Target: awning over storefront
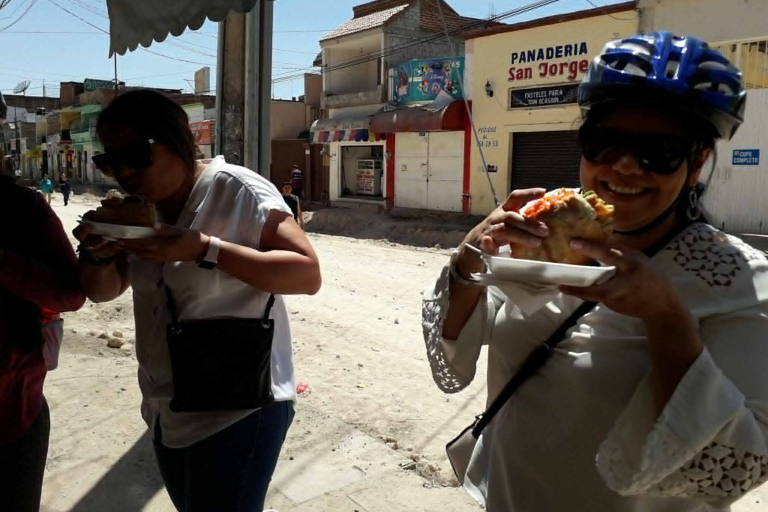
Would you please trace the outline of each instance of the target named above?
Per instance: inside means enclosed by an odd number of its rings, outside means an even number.
[[[466,108],[461,100],[456,100],[444,105],[436,105],[434,109],[433,105],[400,107],[394,110],[378,113],[373,116],[371,123],[371,130],[378,132],[419,132],[442,131],[463,131],[467,122]]]
[[[351,141],[364,142],[385,140],[387,136],[382,133],[371,129],[371,116],[364,116],[364,117],[340,119],[320,119],[314,122],[310,129],[310,143],[322,143]]]
[[[207,18],[217,22],[222,21],[232,9],[238,13],[246,13],[253,9],[257,0],[168,0],[164,1],[150,0],[107,0],[110,23],[110,57],[115,53],[122,55],[137,48],[139,44],[148,48],[153,41],[163,42],[170,32],[173,36],[180,36],[188,26],[192,30],[198,30]]]

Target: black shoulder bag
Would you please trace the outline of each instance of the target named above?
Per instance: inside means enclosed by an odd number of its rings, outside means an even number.
[[[255,409],[272,404],[274,400],[271,385],[271,353],[274,331],[274,321],[269,318],[275,299],[273,293],[269,297],[264,315],[261,319],[239,318],[211,319],[179,321],[177,305],[173,298],[170,288],[166,284],[167,305],[173,322],[166,327],[167,342],[170,354],[174,392],[169,408],[175,412],[198,412]]]

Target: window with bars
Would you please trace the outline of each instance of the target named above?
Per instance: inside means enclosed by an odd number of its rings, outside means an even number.
[[[753,89],[768,88],[768,38],[761,39],[736,41],[711,45],[713,48],[718,50],[726,56],[731,62],[742,70],[747,89]]]

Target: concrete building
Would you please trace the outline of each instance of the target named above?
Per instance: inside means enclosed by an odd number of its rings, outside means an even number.
[[[717,159],[707,164],[703,174],[705,181],[713,168],[708,191],[704,197],[704,204],[713,224],[728,231],[768,234],[768,203],[765,199],[765,192],[768,188],[768,132],[765,121],[768,117],[768,14],[768,2],[749,0],[640,0],[638,4],[640,11],[640,27],[642,31],[669,30],[702,38],[721,51],[735,64],[742,69],[748,90],[745,122],[732,141],[718,143]]]
[[[443,36],[443,28],[436,2],[440,1],[449,30],[478,28],[484,21],[461,16],[443,0],[379,0],[353,7],[353,18],[321,39],[322,89],[321,106],[329,115],[312,126],[312,142],[325,144],[329,160],[329,199],[334,205],[374,204],[389,207],[395,204],[395,138],[393,133],[377,133],[371,130],[371,116],[382,109],[392,97],[390,70],[414,59],[462,57],[464,45],[461,37],[452,37],[458,55],[452,55],[450,42]]]
[[[608,41],[637,34],[639,18],[634,1],[603,8],[574,12],[487,30],[469,37],[466,42],[467,95],[473,100],[473,113],[480,140],[480,148],[473,140],[469,194],[471,214],[486,215],[495,208],[489,180],[493,183],[498,200],[503,201],[512,189],[536,187],[556,188],[578,186],[581,151],[577,142],[577,132],[580,122],[580,110],[576,102],[576,91],[588,68],[590,61]],[[482,148],[488,168],[488,176],[484,173],[480,152]]]

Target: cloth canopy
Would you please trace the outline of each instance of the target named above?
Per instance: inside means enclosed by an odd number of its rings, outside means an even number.
[[[148,48],[154,41],[161,42],[165,40],[169,33],[174,36],[179,36],[188,28],[195,30],[199,29],[207,18],[217,22],[222,21],[230,11],[245,13],[253,9],[258,0],[107,0],[110,23],[110,57],[115,53],[123,55],[128,51],[135,51],[139,44]]]

